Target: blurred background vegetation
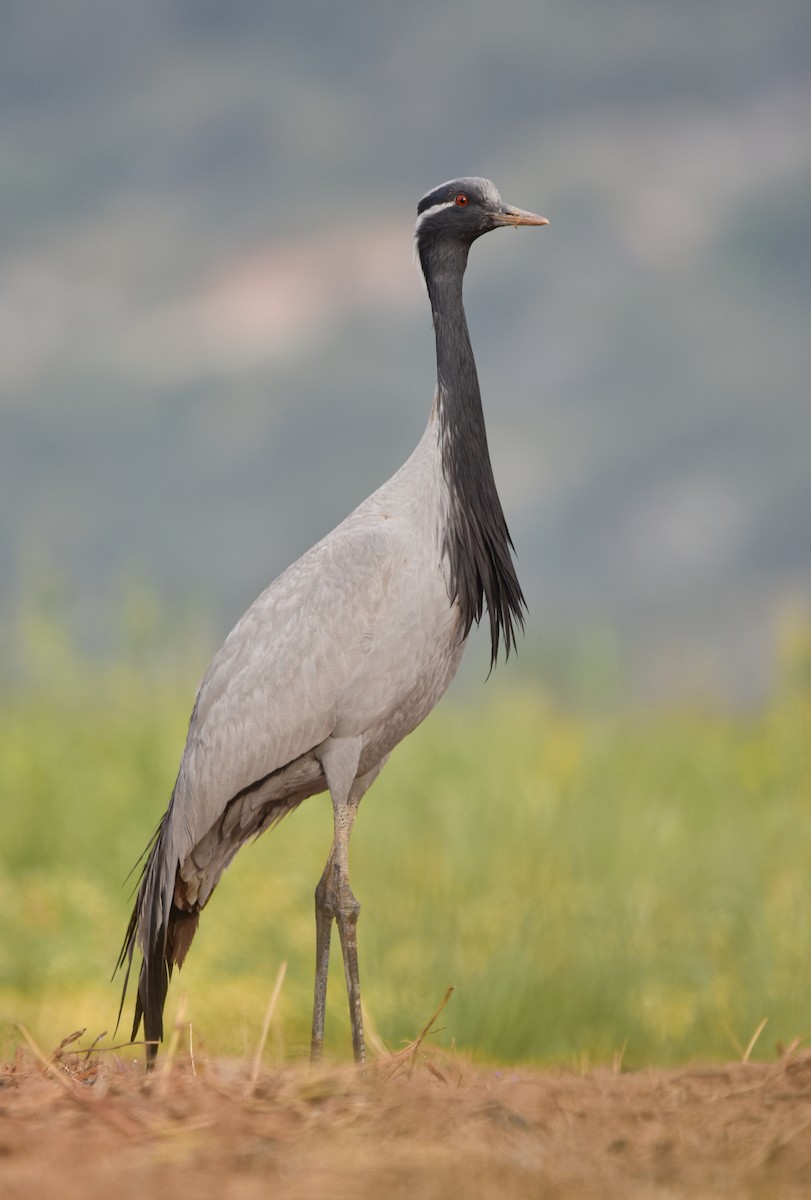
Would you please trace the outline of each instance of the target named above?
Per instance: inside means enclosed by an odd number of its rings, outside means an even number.
[[[421,434],[433,390],[433,347],[426,300],[409,253],[416,200],[439,181],[466,172],[494,177],[506,199],[552,219],[540,235],[496,236],[477,245],[465,291],[498,477],[531,614],[517,659],[483,686],[487,650],[474,644],[447,704],[398,752],[366,801],[353,839],[366,1003],[391,1046],[417,1031],[452,982],[445,1042],[501,1059],[667,1061],[732,1054],[768,1016],[758,1053],[808,1030],[805,964],[808,946],[809,701],[811,268],[810,9],[798,0],[671,4],[663,0],[500,0],[260,3],[253,0],[45,0],[4,6],[0,44],[0,566],[0,901],[0,1041],[23,1019],[47,1043],[82,1024],[95,1034],[114,1022],[118,992],[107,981],[129,908],[124,879],[163,810],[176,770],[197,678],[232,622],[272,577],[396,468]],[[217,1051],[252,1047],[279,961],[291,963],[275,1031],[295,1051],[307,1041],[312,970],[312,894],[330,840],[329,804],[317,798],[236,861],[220,887],[170,1004],[185,989],[198,1035]],[[348,1046],[338,975],[330,998],[333,1047]]]
[[[744,714],[705,702],[647,709],[604,701],[602,671],[592,704],[581,663],[575,672],[581,703],[564,705],[534,687],[491,682],[485,693],[445,703],[396,753],[364,803],[353,838],[353,886],[364,907],[359,932],[365,1003],[380,1035],[394,1049],[417,1034],[450,984],[456,989],[436,1041],[486,1059],[506,1061],[664,1063],[741,1054],[764,1017],[769,1020],[756,1054],[768,1056],[809,1031],[807,968],[811,907],[808,879],[811,687],[811,624],[797,619],[781,631],[781,683],[766,706]],[[193,623],[182,631],[162,624],[157,607],[145,597],[130,611],[131,649],[103,666],[88,666],[56,620],[29,604],[17,643],[26,677],[2,693],[0,760],[3,764],[3,869],[0,873],[0,1052],[10,1053],[21,1020],[49,1047],[75,1027],[112,1034],[121,981],[108,982],[129,910],[131,884],[123,882],[164,808],[178,760],[194,685],[183,650],[195,658]],[[313,891],[332,839],[329,798],[318,796],[237,857],[209,905],[188,963],[173,985],[168,1012],[187,994],[197,1045],[217,1053],[249,1053],[257,1043],[265,1006],[280,962],[289,964],[270,1054],[303,1054],[308,1044],[314,952]],[[328,1021],[329,1049],[346,1057],[350,1044],[339,955],[332,976]]]

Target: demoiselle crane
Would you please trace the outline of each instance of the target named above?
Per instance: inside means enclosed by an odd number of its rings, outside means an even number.
[[[182,967],[203,910],[223,872],[241,846],[276,823],[308,797],[328,789],[334,806],[334,840],[316,892],[316,961],[311,1053],[321,1057],[332,921],[337,924],[343,954],[355,1060],[365,1056],[356,932],[360,907],[349,885],[348,847],[358,804],[394,747],[424,719],[444,693],[457,670],[471,626],[488,612],[493,665],[502,640],[507,655],[523,622],[524,600],[512,561],[511,542],[492,472],[476,368],[463,308],[462,284],[470,246],[480,235],[502,226],[546,226],[546,218],[504,204],[492,182],[482,178],[459,178],[436,187],[419,201],[415,240],[431,303],[436,342],[437,386],[426,431],[407,462],[329,534],[280,575],[243,615],[208,668],[197,694],[177,779],[166,811],[150,845],[118,965],[130,971],[136,946],[142,953],[132,1034],[135,1041],[143,1019],[149,1067],[163,1036],[163,1010],[173,967]]]

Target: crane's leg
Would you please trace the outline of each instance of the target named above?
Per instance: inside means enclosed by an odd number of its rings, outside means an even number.
[[[355,777],[360,755],[360,740],[329,740],[319,748],[319,758],[323,766],[333,802],[334,840],[324,871],[315,891],[316,926],[316,965],[311,1050],[311,1061],[318,1062],[322,1054],[331,930],[333,918],[337,923],[341,944],[349,1005],[355,1061],[362,1063],[365,1058],[356,932],[360,906],[350,888],[348,854],[350,836],[360,800],[382,767],[382,762],[363,776]]]
[[[362,1024],[356,930],[360,906],[350,888],[348,874],[348,841],[360,796],[353,803],[348,802],[342,806],[334,805],[335,838],[324,872],[315,891],[316,925],[316,969],[311,1051],[311,1061],[319,1061],[322,1053],[331,929],[333,920],[337,923],[341,942],[350,1012],[354,1055],[357,1062],[364,1062],[365,1052]]]
[[[316,962],[313,1015],[311,1041],[311,1062],[319,1062],[322,1056],[329,957],[333,915],[327,909],[324,903],[327,881],[330,870],[331,855],[315,892],[316,942]]]

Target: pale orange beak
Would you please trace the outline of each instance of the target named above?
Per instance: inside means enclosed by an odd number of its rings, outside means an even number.
[[[492,215],[497,224],[508,226],[543,226],[549,224],[548,218],[511,206],[505,205],[501,212],[493,213]]]

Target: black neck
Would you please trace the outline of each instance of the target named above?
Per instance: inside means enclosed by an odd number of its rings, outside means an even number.
[[[420,254],[432,307],[437,357],[437,399],[441,460],[451,499],[445,547],[449,557],[452,591],[460,606],[465,636],[488,608],[491,638],[491,665],[495,663],[502,635],[506,655],[515,641],[517,624],[522,627],[525,604],[510,552],[512,544],[496,488],[491,466],[477,373],[462,301],[462,282],[469,247],[456,242],[421,247]]]

